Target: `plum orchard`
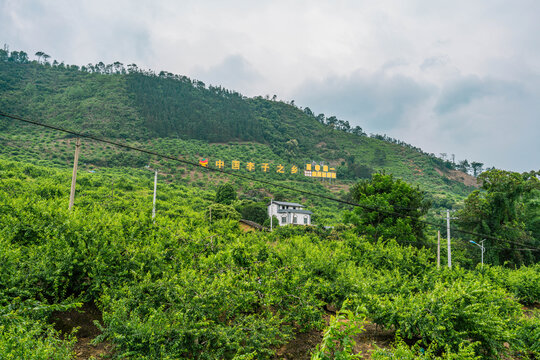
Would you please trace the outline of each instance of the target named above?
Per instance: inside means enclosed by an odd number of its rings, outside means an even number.
[[[213,203],[214,195],[197,189],[176,185],[162,186],[158,202],[159,212],[154,224],[151,218],[151,180],[137,175],[114,173],[123,180],[116,181],[114,198],[109,189],[111,173],[81,174],[74,212],[67,211],[70,173],[0,159],[0,351],[5,358],[46,359],[74,359],[72,348],[76,334],[66,338],[55,332],[49,322],[52,312],[76,308],[86,302],[94,302],[103,313],[102,332],[98,340],[108,340],[115,345],[114,358],[159,359],[271,359],[279,348],[300,333],[314,329],[325,330],[323,305],[331,303],[339,310],[347,298],[347,306],[337,316],[354,321],[357,327],[342,328],[332,321],[323,342],[312,354],[317,359],[332,358],[338,351],[342,359],[351,358],[353,335],[361,330],[363,318],[387,328],[398,330],[400,338],[418,343],[411,348],[399,340],[392,349],[380,350],[372,356],[382,359],[414,357],[460,359],[538,356],[539,317],[537,313],[524,318],[519,302],[538,303],[539,265],[514,270],[486,266],[482,269],[465,270],[457,266],[452,270],[436,271],[433,254],[429,250],[401,245],[395,240],[378,241],[357,234],[355,229],[343,225],[329,231],[323,228],[283,227],[271,233],[242,233],[235,220],[226,217],[209,222],[205,213]]]

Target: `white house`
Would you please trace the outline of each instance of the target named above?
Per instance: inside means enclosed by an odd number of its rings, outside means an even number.
[[[268,214],[271,218],[273,216],[277,217],[280,226],[291,224],[302,225],[311,225],[311,218],[312,212],[307,210],[303,210],[303,205],[297,203],[293,203],[277,201],[272,201],[268,206]]]

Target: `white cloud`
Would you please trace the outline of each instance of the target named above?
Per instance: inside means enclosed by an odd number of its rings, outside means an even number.
[[[214,66],[204,69],[205,68],[195,69],[194,72],[196,78],[215,86],[222,86],[229,89],[246,89],[250,92],[252,85],[262,80],[262,76],[257,72],[249,62],[240,55],[236,54],[227,57],[220,63]]]

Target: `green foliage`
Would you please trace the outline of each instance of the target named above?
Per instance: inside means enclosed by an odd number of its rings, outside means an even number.
[[[536,303],[540,303],[540,263],[530,267],[522,267],[517,270],[509,272],[506,286],[522,303],[531,305]]]
[[[337,360],[362,359],[361,353],[353,354],[354,347],[356,343],[353,337],[363,331],[362,323],[364,322],[365,316],[360,315],[350,310],[346,309],[347,301],[345,301],[340,311],[330,319],[330,323],[324,333],[323,340],[316,348],[311,357],[312,360]]]
[[[2,359],[24,359],[39,360],[43,359],[60,360],[65,360],[72,359],[72,348],[76,339],[71,333],[63,339],[61,335],[53,329],[52,325],[45,322],[46,318],[52,311],[65,310],[75,307],[81,304],[57,305],[49,305],[36,301],[22,301],[18,297],[9,299],[4,297],[0,293],[0,352]],[[7,299],[10,303],[6,304]]]
[[[236,209],[240,212],[242,219],[250,220],[262,225],[269,219],[267,207],[264,203],[244,202],[244,203],[237,205]]]
[[[540,358],[540,310],[536,310],[531,314],[521,319],[517,326],[516,335],[516,342],[515,349],[520,355],[530,359],[536,359]]]
[[[230,205],[233,201],[237,199],[237,196],[236,191],[232,185],[228,183],[219,186],[216,193],[215,202],[221,204]]]
[[[359,233],[370,235],[375,241],[380,238],[389,239],[393,238],[402,243],[422,243],[426,239],[424,234],[425,224],[419,219],[426,214],[430,204],[424,198],[424,193],[417,188],[416,189],[399,179],[394,179],[393,175],[387,175],[383,173],[372,174],[372,180],[363,180],[351,188],[351,196],[360,206],[353,211],[345,214],[345,221],[355,224]]]
[[[465,201],[465,208],[458,213],[459,225],[464,229],[490,235],[485,241],[486,253],[485,258],[486,262],[495,265],[503,264],[507,262],[513,265],[531,264],[540,260],[540,253],[533,250],[540,245],[540,239],[533,237],[528,228],[534,229],[535,214],[534,210],[535,203],[532,199],[537,195],[540,188],[540,181],[535,172],[521,174],[512,172],[493,169],[483,173],[478,177],[482,184],[483,192],[473,191]],[[523,250],[531,247],[533,251]]]
[[[51,312],[76,307],[79,302],[95,302],[103,314],[102,333],[98,339],[114,343],[114,358],[273,359],[280,348],[299,333],[323,328],[325,304],[343,309],[332,322],[317,352],[321,358],[339,355],[343,358],[355,358],[351,346],[363,319],[399,331],[404,338],[421,342],[411,349],[396,344],[395,353],[418,355],[422,345],[427,353],[449,359],[504,356],[533,356],[537,350],[538,316],[525,319],[511,293],[524,302],[536,301],[538,267],[524,267],[516,270],[487,266],[470,271],[458,267],[436,271],[432,250],[401,245],[395,240],[373,241],[372,237],[360,236],[352,225],[339,225],[330,230],[323,227],[279,227],[273,232],[242,233],[235,219],[240,216],[234,207],[252,204],[244,200],[234,202],[234,206],[213,203],[214,192],[177,183],[164,183],[159,187],[156,219],[151,218],[153,178],[150,172],[125,169],[80,173],[74,209],[67,210],[71,169],[62,170],[0,159],[0,349],[14,358],[70,359],[75,337],[62,338],[48,323]],[[342,305],[347,298],[356,306]],[[209,221],[209,205],[212,209],[212,222]],[[114,178],[114,194],[110,189]],[[363,309],[348,312],[347,308]]]
[[[414,293],[402,292],[369,299],[367,307],[375,322],[386,327],[392,327],[399,331],[404,338],[411,339],[421,338],[424,344],[438,344],[431,346],[447,347],[453,351],[458,351],[460,344],[477,342],[480,349],[488,355],[495,355],[505,350],[503,342],[511,342],[513,337],[512,327],[518,319],[520,314],[520,308],[518,304],[509,298],[504,290],[469,275],[464,278],[453,276],[446,281],[437,281],[433,284],[431,289]]]
[[[394,345],[389,349],[385,349],[377,348],[372,354],[372,360],[415,360],[419,359],[426,360],[481,360],[480,356],[475,355],[475,344],[460,344],[459,349],[455,352],[447,348],[441,356],[436,356],[438,347],[432,345],[425,349],[420,346],[420,344],[415,344],[414,346],[410,347],[399,337]]]
[[[222,219],[239,220],[241,217],[240,213],[238,213],[232,205],[228,205],[222,204],[216,203],[218,204],[213,204],[208,207],[207,214],[208,219],[213,221]]]

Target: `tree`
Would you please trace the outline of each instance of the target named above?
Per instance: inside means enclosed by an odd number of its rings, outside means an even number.
[[[465,159],[465,160],[460,161],[458,165],[455,167],[459,170],[465,173],[468,173],[470,166],[468,160]]]
[[[250,202],[246,204],[237,208],[243,219],[253,221],[259,224],[264,224],[267,219],[269,219],[267,208],[263,203],[258,203]]]
[[[429,211],[430,203],[425,198],[425,194],[418,187],[414,188],[400,179],[394,179],[393,175],[387,175],[383,173],[375,173],[371,179],[361,181],[351,188],[350,195],[352,199],[360,205],[351,212],[345,213],[345,221],[354,224],[360,234],[365,234],[376,240],[380,238],[387,239],[393,238],[401,244],[425,244],[426,238],[424,232],[425,224],[419,220]]]
[[[465,207],[458,214],[458,224],[462,229],[486,235],[485,247],[486,247],[485,261],[495,265],[503,264],[507,262],[512,265],[530,264],[540,259],[538,252],[523,250],[539,248],[540,239],[533,236],[531,232],[534,228],[534,223],[537,214],[535,208],[540,187],[539,172],[521,173],[492,169],[481,174],[477,177],[482,184],[482,191],[477,190],[470,194],[465,201]]]
[[[293,159],[296,155],[297,156],[299,149],[299,144],[297,140],[295,139],[290,139],[290,140],[286,142],[286,153],[288,157],[289,160]]]
[[[231,184],[227,183],[219,186],[217,191],[216,193],[215,202],[218,203],[230,205],[233,201],[237,199],[237,195],[235,190]]]
[[[484,164],[479,162],[471,162],[470,167],[472,168],[473,172],[473,176],[476,177],[481,173],[482,169],[482,168]]]
[[[335,116],[331,116],[326,119],[326,125],[327,125],[332,128],[334,128],[338,122],[338,120]]]
[[[316,116],[314,114],[309,107],[306,107],[304,110],[304,112],[307,116],[312,117]]]
[[[363,131],[363,129],[359,126],[354,127],[351,131],[354,134],[359,136],[363,136],[366,135]]]
[[[44,54],[44,52],[40,51],[39,51],[35,53],[35,56],[37,56],[37,62],[39,63],[41,58]]]

